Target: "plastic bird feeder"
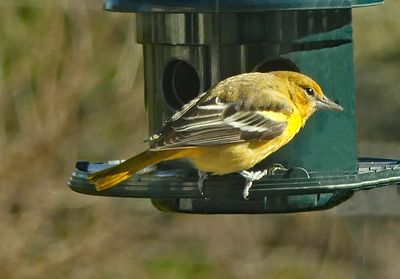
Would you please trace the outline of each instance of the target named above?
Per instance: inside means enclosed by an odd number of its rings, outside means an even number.
[[[267,213],[315,210],[330,208],[348,199],[354,191],[400,183],[400,162],[395,160],[375,159],[358,159],[356,152],[355,101],[351,8],[379,4],[384,0],[349,0],[345,1],[321,0],[208,0],[198,1],[176,0],[105,0],[105,10],[136,13],[136,25],[137,41],[143,45],[145,77],[145,103],[148,113],[150,134],[157,132],[168,118],[183,105],[221,80],[240,73],[256,71],[290,70],[302,72],[314,78],[322,87],[327,95],[340,103],[345,108],[342,113],[320,112],[309,120],[306,126],[292,142],[259,164],[254,168],[263,169],[277,162],[286,166],[291,171],[267,176],[253,184],[248,200],[243,200],[242,193],[244,179],[236,174],[224,176],[211,176],[204,182],[204,197],[197,188],[197,173],[189,163],[181,161],[164,162],[150,167],[115,187],[98,193],[94,187],[86,182],[86,175],[90,172],[108,167],[116,162],[94,164],[87,162],[78,162],[69,184],[74,191],[94,195],[151,198],[155,206],[162,210],[196,213]]]

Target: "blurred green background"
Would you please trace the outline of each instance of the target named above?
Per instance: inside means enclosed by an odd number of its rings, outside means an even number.
[[[287,215],[229,215],[207,216],[168,214],[155,211],[148,200],[93,197],[73,193],[66,185],[76,160],[83,159],[94,161],[126,158],[144,149],[147,132],[144,108],[141,47],[134,40],[134,15],[102,12],[100,1],[36,1],[2,0],[0,4],[0,235],[0,278],[269,278],[399,278],[400,232],[399,210],[377,215],[367,198],[364,202],[368,210],[362,214],[348,214],[349,209]],[[399,80],[400,72],[400,1],[388,1],[382,6],[354,10],[355,60],[356,64],[359,154],[400,158],[400,125],[398,121],[400,106]]]

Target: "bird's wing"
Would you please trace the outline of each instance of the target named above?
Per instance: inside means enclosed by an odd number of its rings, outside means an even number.
[[[188,148],[198,146],[206,146],[241,142],[251,140],[268,140],[278,136],[287,128],[286,117],[276,117],[277,112],[264,109],[262,110],[250,110],[240,101],[232,103],[225,102],[216,97],[209,99],[203,94],[185,106],[178,112],[167,122],[159,133],[150,138],[150,150],[162,150],[180,148]]]

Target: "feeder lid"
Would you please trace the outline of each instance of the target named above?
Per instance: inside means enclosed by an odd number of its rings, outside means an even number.
[[[105,10],[121,12],[136,12],[140,13],[151,12],[159,12],[163,13],[174,12],[189,12],[193,13],[206,12],[250,12],[274,10],[300,10],[323,9],[341,9],[366,6],[381,4],[385,0],[250,0],[204,0],[200,1],[196,0],[192,1],[184,0],[105,0],[104,6]]]

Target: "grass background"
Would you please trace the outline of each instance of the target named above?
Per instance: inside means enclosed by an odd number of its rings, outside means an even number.
[[[127,157],[145,148],[142,141],[147,134],[143,98],[142,62],[141,47],[134,42],[134,16],[130,14],[109,13],[102,11],[100,1],[39,1],[3,0],[0,6],[0,278],[294,278],[399,278],[400,230],[399,211],[390,211],[394,204],[387,205],[390,214],[374,214],[374,208],[362,215],[350,215],[340,208],[322,212],[281,215],[230,215],[209,216],[166,214],[153,209],[148,200],[140,200],[84,196],[70,191],[66,184],[76,160],[85,159],[96,161]],[[354,10],[355,63],[356,62],[359,150],[362,155],[400,157],[400,126],[398,122],[400,99],[398,80],[400,70],[400,2],[388,1],[384,6]],[[368,199],[360,201],[369,205]]]

